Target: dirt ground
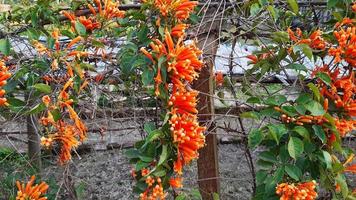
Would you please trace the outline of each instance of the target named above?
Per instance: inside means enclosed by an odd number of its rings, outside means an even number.
[[[75,158],[71,167],[71,171],[76,188],[81,187],[83,188],[81,199],[102,200],[123,200],[136,199],[132,192],[133,180],[130,175],[131,167],[127,159],[124,155],[124,150],[112,150],[108,151],[95,152],[87,154],[81,156],[81,159]],[[252,189],[252,178],[244,155],[244,148],[237,144],[226,144],[218,146],[219,150],[219,166],[221,185],[221,200],[246,200],[251,199]],[[190,188],[198,188],[197,179],[198,181],[196,163],[192,163],[186,170],[184,174],[184,184],[186,189]],[[44,178],[55,175],[60,184],[63,179],[63,170],[53,166],[46,169],[44,174]],[[61,199],[66,199],[66,196],[62,196]]]
[[[73,161],[70,165],[70,176],[79,199],[84,200],[133,200],[138,198],[132,194],[132,189],[134,182],[130,175],[131,166],[124,154],[125,149],[106,150],[109,145],[122,145],[132,143],[141,137],[138,129],[117,132],[113,131],[108,131],[103,137],[97,133],[91,133],[88,140],[85,144],[89,147],[97,150],[88,151],[88,149],[73,154]],[[247,200],[251,199],[252,191],[252,177],[245,156],[245,148],[243,144],[235,141],[235,143],[223,144],[218,144],[219,168],[221,187],[221,200]],[[43,180],[55,179],[55,182],[60,190],[57,200],[66,200],[70,197],[63,195],[68,193],[65,188],[64,177],[64,168],[58,166],[54,156],[49,163],[45,163],[45,167],[42,174]],[[26,141],[26,136],[16,135],[9,135],[17,138],[19,140],[13,140],[8,136],[0,139],[0,147],[9,147],[21,152],[26,152],[26,146],[23,141]],[[195,162],[185,169],[184,191],[188,190],[198,188],[197,168]],[[122,122],[115,121],[115,123],[109,124],[105,121],[96,120],[88,123],[91,128],[99,128],[103,126],[114,129],[122,127],[138,127],[142,124],[137,124],[135,120]],[[230,141],[231,138],[238,139],[237,135],[217,129],[216,133],[220,141]],[[218,125],[228,126],[233,129],[238,129],[237,122],[233,120],[219,119]],[[19,131],[24,129],[24,127],[15,123],[11,124],[8,122],[6,131]],[[349,177],[352,187],[356,187],[356,177]],[[356,144],[355,140],[346,142],[349,147],[355,148]],[[258,149],[251,153],[255,162]],[[248,131],[252,123],[245,121],[246,126]],[[0,170],[0,182],[1,180],[1,168]],[[21,177],[22,181],[27,178]]]

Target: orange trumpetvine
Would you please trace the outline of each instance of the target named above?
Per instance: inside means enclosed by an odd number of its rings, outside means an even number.
[[[77,43],[83,39],[81,36],[78,36],[72,40],[67,46],[67,48],[71,48],[73,45]]]
[[[53,30],[52,35],[52,36],[55,41],[55,47],[58,52],[60,49],[59,34],[59,29],[57,28]]]
[[[190,15],[190,14],[198,4],[198,2],[197,1],[183,0],[155,0],[154,5],[159,9],[162,16],[166,17],[169,15],[174,15],[177,19],[182,20],[183,20],[187,19]]]
[[[41,145],[47,148],[50,148],[48,147],[52,146],[53,142],[53,138],[51,137],[41,137]]]
[[[100,0],[95,0],[95,2],[97,6],[99,9],[99,12],[101,16],[107,19],[111,19],[115,17],[116,18],[123,18],[125,15],[125,11],[122,11],[118,9],[119,5],[120,5],[118,1],[115,2],[115,3],[110,0],[106,0],[104,5],[104,9],[102,11],[100,8],[102,7],[101,4]]]
[[[184,91],[183,92],[179,91],[173,92],[168,103],[169,106],[173,106],[175,110],[176,113],[181,114],[188,114],[188,113],[192,114],[196,114],[198,111],[196,108],[197,103],[197,99],[196,98],[198,94],[198,92],[194,90],[188,92]]]
[[[224,76],[222,72],[220,71],[218,72],[216,72],[215,77],[215,81],[217,86],[222,86],[224,82]]]
[[[44,197],[44,196],[49,187],[45,182],[43,182],[39,184],[33,185],[35,180],[35,176],[32,176],[30,180],[26,185],[23,182],[22,184],[18,181],[16,181],[16,183],[18,190],[16,198],[16,200],[45,200],[48,198]]]
[[[354,26],[355,20],[351,20],[351,19],[346,18],[337,26],[336,25],[337,30],[334,31],[334,36],[338,42],[338,46],[334,46],[329,49],[329,55],[334,56],[335,60],[334,58],[335,63],[339,63],[343,59],[347,62],[354,67],[356,66],[356,52],[354,51],[356,44],[356,27]],[[346,27],[342,26],[344,25],[348,25]]]
[[[79,142],[76,137],[78,135],[76,134],[77,130],[76,127],[75,127],[71,125],[65,125],[63,124],[60,128],[59,132],[55,135],[55,140],[59,141],[61,144],[61,148],[59,158],[60,163],[63,164],[70,160],[71,160],[71,153],[72,149],[77,147],[79,144]],[[62,123],[64,122],[59,122]]]
[[[182,183],[182,179],[184,178],[180,177],[171,177],[169,181],[170,186],[173,188],[181,188],[183,186]]]
[[[78,115],[71,106],[71,105],[67,103],[62,103],[67,107],[69,114],[70,118],[74,121],[76,127],[79,132],[79,136],[81,141],[83,141],[86,137],[86,135],[87,129],[85,125],[80,119]]]
[[[178,114],[176,109],[172,109],[172,116],[169,122],[171,126],[170,130],[171,129],[174,140],[178,145],[177,160],[174,168],[176,172],[180,174],[182,165],[189,164],[191,160],[196,159],[199,155],[197,151],[204,146],[205,142],[205,137],[203,133],[205,131],[205,127],[200,126],[195,115],[183,114],[182,115]]]
[[[46,95],[42,97],[42,101],[46,106],[47,108],[51,102],[51,98],[47,95]]]
[[[41,43],[38,41],[36,40],[32,42],[33,46],[34,46],[38,53],[42,55],[46,53],[49,55],[50,55],[50,53],[48,49]]]
[[[257,56],[255,55],[247,55],[246,58],[247,58],[252,61],[250,62],[253,64],[259,63],[258,62],[259,60]]]
[[[178,24],[172,28],[171,33],[172,36],[175,37],[179,38],[185,35],[185,30],[187,29],[188,25],[186,24]]]
[[[5,91],[5,90],[1,88],[7,84],[7,80],[11,77],[12,74],[8,72],[8,69],[3,61],[0,60],[0,107],[10,105],[7,103],[7,99],[4,96],[6,92]]]
[[[281,200],[312,200],[316,199],[317,195],[315,191],[316,185],[317,185],[315,181],[311,181],[309,182],[293,184],[283,183],[279,184],[276,188],[276,194],[279,195]]]

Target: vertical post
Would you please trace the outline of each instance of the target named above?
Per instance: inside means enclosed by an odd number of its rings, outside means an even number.
[[[35,116],[33,115],[28,115],[26,120],[27,124],[28,145],[28,154],[30,162],[35,169],[39,171],[41,170],[41,154],[40,141],[40,137],[37,130],[37,120]],[[30,101],[30,96],[28,93],[26,96],[27,101],[31,102]]]
[[[195,81],[193,87],[200,92],[199,97],[199,102],[197,106],[200,115],[199,120],[203,123],[211,122],[213,120],[214,110],[213,100],[214,90],[213,82],[214,74],[213,72],[215,56],[218,48],[218,34],[214,28],[216,27],[216,21],[210,18],[206,24],[202,25],[201,29],[198,33],[198,47],[203,50],[205,66],[200,73],[199,79]],[[204,200],[213,200],[213,193],[219,193],[220,185],[218,163],[217,136],[213,133],[214,129],[214,123],[210,123],[207,131],[208,135],[206,135],[206,146],[199,151],[198,168],[198,182],[200,191]],[[205,23],[204,19],[201,23]]]

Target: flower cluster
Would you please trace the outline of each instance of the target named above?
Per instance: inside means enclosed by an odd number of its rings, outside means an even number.
[[[42,184],[37,185],[33,185],[35,180],[35,176],[32,176],[30,180],[26,185],[23,183],[21,184],[18,180],[16,183],[18,190],[16,198],[16,200],[45,200],[48,198],[44,196],[49,187],[45,182],[40,183]]]
[[[336,29],[334,32],[334,36],[338,43],[338,45],[329,49],[329,55],[334,56],[335,59],[334,62],[337,63],[341,62],[343,60],[350,64],[351,66],[356,67],[356,53],[354,49],[355,49],[356,45],[356,28],[354,25],[356,22],[356,20],[347,18],[346,18],[340,23],[336,24]]]
[[[78,115],[74,110],[72,106],[73,100],[69,99],[68,90],[72,86],[73,82],[71,78],[65,85],[61,92],[58,98],[56,103],[52,104],[51,98],[47,95],[42,98],[43,103],[45,104],[48,109],[46,117],[42,117],[40,121],[43,126],[50,132],[47,137],[42,137],[41,142],[42,146],[49,148],[48,147],[52,146],[53,142],[58,142],[61,147],[60,153],[59,160],[61,164],[65,163],[71,159],[71,151],[78,146],[80,142],[84,141],[86,137],[87,129],[85,125],[81,120]],[[60,119],[55,119],[52,113],[57,112],[55,111],[60,110],[62,114],[68,113],[71,124],[68,120]]]
[[[99,21],[97,17],[98,16],[100,17],[107,21],[108,20],[115,18],[123,18],[125,15],[125,11],[123,11],[119,10],[119,1],[113,2],[110,0],[105,1],[104,5],[102,5],[101,0],[95,0],[95,2],[97,9],[95,9],[91,4],[87,4],[89,9],[93,15],[87,18],[86,16],[82,16],[76,17],[75,14],[67,11],[63,11],[63,15],[71,21],[73,32],[75,29],[76,24],[75,26],[76,21],[78,21],[83,25],[85,26],[86,30],[91,32],[92,31],[101,27],[102,27],[102,25]],[[99,14],[100,15],[97,15],[97,10]]]
[[[291,40],[295,45],[302,44],[306,44],[310,46],[312,48],[318,50],[323,50],[325,49],[327,44],[323,37],[322,36],[322,31],[318,30],[314,31],[309,37],[310,38],[304,38],[301,29],[297,28],[296,31],[292,31],[289,27],[287,30],[287,31]]]
[[[185,20],[189,18],[190,14],[198,3],[197,1],[183,0],[144,0],[144,2],[148,3],[152,3],[159,9],[160,13],[163,17],[167,17],[170,16],[179,20]]]
[[[276,189],[276,194],[280,196],[280,200],[312,200],[316,199],[317,195],[315,191],[315,189],[317,184],[313,179],[313,181],[295,184],[282,183],[277,186]]]
[[[1,88],[7,84],[7,78],[8,80],[11,76],[11,74],[8,70],[8,67],[6,66],[4,61],[0,60],[0,107],[2,106],[6,106],[8,105],[7,100],[4,96],[5,94],[5,90]]]
[[[156,0],[154,5],[160,12],[162,17],[174,16],[179,22],[170,26],[163,27],[164,34],[162,39],[152,39],[149,50],[143,47],[140,51],[156,66],[155,70],[156,74],[154,79],[155,83],[155,95],[159,98],[162,94],[162,90],[169,94],[167,104],[169,111],[169,116],[168,123],[170,128],[172,144],[176,147],[176,153],[172,167],[175,174],[170,178],[169,183],[172,188],[178,188],[182,187],[182,170],[183,166],[188,164],[194,159],[198,158],[198,150],[204,146],[205,142],[205,137],[203,133],[205,131],[205,127],[200,126],[197,117],[197,100],[198,92],[188,86],[199,76],[199,72],[204,65],[202,61],[199,57],[202,55],[202,51],[196,47],[195,42],[188,43],[184,42],[186,36],[185,31],[188,26],[180,21],[187,19],[198,2],[185,0]],[[143,199],[156,199],[155,192],[156,186],[159,193],[159,185],[154,177],[148,176],[145,181],[149,188],[139,196]],[[167,81],[162,79],[162,71],[167,72],[168,77]],[[155,24],[160,27],[160,17]],[[161,200],[165,197],[158,195]],[[152,1],[146,3],[154,3]]]

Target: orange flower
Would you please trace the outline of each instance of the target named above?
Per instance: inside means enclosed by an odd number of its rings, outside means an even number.
[[[168,103],[169,106],[173,106],[175,110],[176,113],[181,114],[197,114],[198,112],[199,111],[195,108],[197,104],[197,100],[196,98],[198,94],[198,92],[194,90],[193,91],[187,92],[181,92],[177,91],[172,94]]]
[[[171,126],[171,129],[174,140],[178,145],[178,155],[177,159],[183,164],[189,164],[191,160],[198,158],[198,150],[204,146],[205,142],[205,137],[203,133],[205,131],[205,127],[200,126],[195,115],[181,114],[183,115],[177,114],[177,109],[172,109],[172,116],[169,122]]]
[[[35,180],[35,176],[32,176],[30,180],[26,185],[26,187],[24,183],[21,184],[19,181],[16,181],[16,183],[18,190],[16,200],[45,200],[47,199],[44,195],[48,189],[50,187],[44,182],[40,183],[42,184],[37,185],[33,185]]]
[[[356,173],[356,164],[354,164],[345,168],[345,172],[347,172]]]
[[[78,16],[78,21],[83,25],[84,25],[87,31],[93,31],[95,29],[100,28],[100,26],[101,26],[99,22],[95,22],[95,19],[89,18],[88,18],[85,16],[80,16],[79,18]],[[63,11],[62,14],[71,21],[73,31],[74,29],[75,31],[75,24],[77,19],[75,15],[74,14],[67,11]]]
[[[171,34],[174,38],[175,37],[179,38],[184,36],[185,34],[185,30],[187,29],[188,25],[186,24],[177,24],[176,26],[172,28]]]
[[[219,71],[220,72],[216,72],[215,77],[215,81],[217,85],[218,86],[222,86],[224,82],[224,77],[223,73]]]
[[[78,36],[72,40],[67,46],[68,50],[70,48],[75,44],[83,39],[81,36]]]
[[[95,22],[94,19],[88,18],[87,18],[84,16],[80,16],[79,18],[79,22],[84,25],[87,31],[93,31],[95,29],[100,28],[100,26],[101,26],[99,22]]]
[[[47,108],[51,102],[51,98],[47,95],[46,95],[42,97],[42,101],[46,106]]]
[[[61,148],[59,158],[60,163],[63,164],[71,160],[71,153],[72,149],[77,147],[79,144],[79,142],[76,137],[76,128],[73,126],[69,125],[65,125],[65,126],[60,127],[60,132],[55,135],[55,140],[56,140],[61,143]]]
[[[46,54],[44,53],[50,54],[49,50],[41,43],[38,41],[36,40],[32,42],[33,45],[39,54],[41,55]]]
[[[69,114],[70,118],[74,121],[76,127],[79,132],[79,136],[81,141],[83,141],[86,137],[87,128],[86,128],[85,124],[81,121],[79,117],[72,107],[67,103],[65,103],[63,104],[67,107]]]
[[[321,50],[325,49],[326,45],[326,43],[324,39],[322,37],[322,32],[319,30],[314,31],[309,37],[310,38],[303,38],[303,36],[302,32],[298,27],[294,33],[289,27],[287,30],[287,31],[289,35],[289,38],[293,41],[295,45],[302,44],[306,44],[310,46],[311,48]]]
[[[277,186],[276,189],[276,194],[279,195],[281,200],[312,200],[316,199],[317,195],[315,191],[316,185],[317,185],[315,181],[311,181],[309,182],[294,184],[282,183]]]
[[[190,14],[198,4],[198,2],[197,1],[183,0],[155,0],[154,5],[159,9],[162,16],[166,17],[169,15],[173,15],[179,20],[185,20],[190,17],[189,16]]]
[[[99,12],[100,16],[104,17],[106,19],[119,18],[123,18],[125,15],[125,11],[123,11],[119,10],[119,3],[117,0],[115,3],[110,0],[106,0],[104,5],[104,9],[102,9],[101,1],[99,0],[95,0],[95,4],[97,5]]]
[[[52,36],[55,41],[55,47],[57,51],[60,49],[59,34],[59,29],[57,28],[53,30],[52,35]]]
[[[53,142],[53,138],[51,137],[41,137],[41,145],[47,148],[50,148],[48,147],[52,146]]]
[[[172,188],[181,188],[182,186],[182,177],[177,177],[173,178],[174,177],[170,178],[169,183]]]
[[[338,29],[334,31],[334,36],[338,42],[338,46],[331,47],[329,50],[329,55],[334,56],[335,60],[334,58],[335,63],[339,63],[343,59],[347,62],[354,67],[356,66],[356,52],[354,51],[356,44],[356,27],[354,26],[355,20],[352,20],[348,18],[346,18],[339,24],[337,24],[336,29]],[[342,26],[344,25],[348,25],[346,27]]]
[[[154,178],[153,178],[150,176],[148,176],[145,181],[146,183],[149,187],[152,186],[155,182]]]
[[[259,63],[257,62],[260,60],[258,60],[257,56],[253,55],[249,55],[245,57],[247,58],[252,61],[250,62],[253,64]]]
[[[7,78],[8,80],[11,76],[11,73],[8,72],[8,69],[3,61],[0,60],[0,107],[3,106],[8,106],[7,100],[4,96],[6,92],[5,91],[5,90],[1,88],[7,84]]]

